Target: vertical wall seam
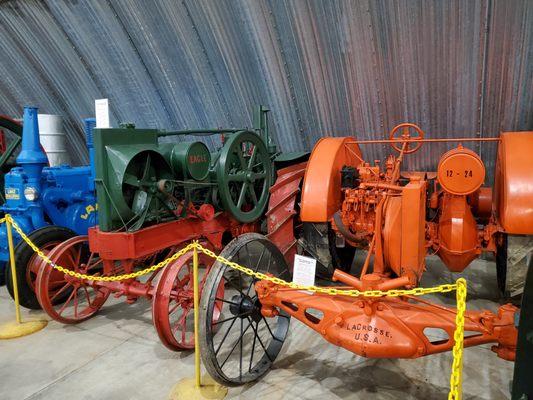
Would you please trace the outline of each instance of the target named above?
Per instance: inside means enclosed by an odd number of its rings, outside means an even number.
[[[197,39],[200,46],[205,57],[208,69],[212,77],[214,84],[216,92],[222,104],[227,121],[229,121],[231,127],[234,123],[230,109],[223,92],[219,83],[212,63],[210,59],[205,45],[198,31],[198,29],[186,1],[183,0],[182,3],[186,11],[187,17],[192,25],[193,32]]]
[[[87,72],[95,86],[102,95],[107,98],[109,95],[101,84],[96,75],[93,69],[83,56],[81,54],[62,24],[59,21],[51,10],[47,4],[47,6],[49,9],[51,18],[52,18],[58,28],[64,35],[68,43],[71,45],[72,49],[77,56]],[[112,103],[110,105],[111,112],[117,116],[116,109],[115,111]],[[84,138],[84,135],[81,136]]]
[[[485,136],[483,131],[484,127],[483,123],[484,119],[484,107],[487,75],[486,67],[488,56],[489,39],[490,21],[492,15],[491,10],[492,4],[492,0],[487,0],[486,6],[484,26],[484,37],[482,59],[481,84],[479,104],[480,104],[478,116],[478,131],[476,136],[481,137]],[[478,153],[481,158],[482,155],[482,144],[480,141],[478,144]]]
[[[276,41],[279,47],[280,52],[282,59],[283,69],[288,83],[290,95],[293,105],[295,109],[294,111],[297,118],[297,124],[300,135],[301,140],[305,150],[311,150],[310,137],[304,133],[303,124],[301,113],[296,96],[294,86],[288,65],[285,52],[283,48],[283,42],[282,44],[280,33],[273,14],[271,10],[270,13],[272,19],[272,23],[276,38]],[[269,4],[269,8],[271,7]]]
[[[122,30],[125,34],[130,44],[140,63],[144,69],[151,84],[163,108],[164,112],[167,116],[169,122],[176,124],[176,121],[172,117],[167,107],[151,73],[148,68],[135,43],[126,26],[113,6],[112,2],[109,0],[107,0],[108,7],[111,9]]]

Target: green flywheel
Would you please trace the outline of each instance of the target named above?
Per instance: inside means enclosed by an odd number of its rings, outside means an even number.
[[[229,136],[220,152],[220,156],[216,168],[216,174],[220,199],[225,209],[231,213],[239,222],[246,223],[255,221],[262,216],[269,199],[269,189],[272,183],[272,161],[262,138],[252,131],[241,131]]]

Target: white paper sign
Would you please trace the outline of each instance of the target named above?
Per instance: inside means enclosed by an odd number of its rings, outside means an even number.
[[[109,119],[109,106],[108,99],[96,99],[95,102],[95,110],[96,124],[96,128],[110,128]]]
[[[294,261],[293,278],[293,282],[302,285],[309,286],[313,286],[315,283],[316,263],[316,259],[299,255],[295,255]]]

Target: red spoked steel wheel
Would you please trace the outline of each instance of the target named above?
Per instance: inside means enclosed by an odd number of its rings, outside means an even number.
[[[38,273],[36,284],[36,292],[39,303],[45,312],[53,319],[66,324],[72,324],[81,322],[91,317],[100,309],[107,299],[110,293],[108,288],[98,286],[93,282],[89,283],[83,280],[72,277],[59,271],[43,261]],[[52,262],[70,270],[89,275],[96,275],[101,273],[103,269],[103,263],[96,253],[90,253],[87,236],[77,236],[58,245],[49,252],[48,256]]]
[[[162,343],[171,350],[176,351],[193,349],[195,345],[194,339],[193,268],[193,252],[191,251],[169,264],[161,274],[153,299],[152,310],[153,322]],[[199,252],[199,292],[201,293],[213,260]],[[216,302],[215,311],[213,317],[213,323],[219,319],[222,303]],[[220,285],[218,296],[223,300],[224,286]]]
[[[26,270],[26,279],[29,286],[35,293],[36,282],[39,270],[41,266],[42,261],[37,254],[33,254],[31,257]],[[46,256],[48,255],[52,249],[56,247],[60,242],[51,242],[40,248]],[[51,278],[54,279],[55,275]]]

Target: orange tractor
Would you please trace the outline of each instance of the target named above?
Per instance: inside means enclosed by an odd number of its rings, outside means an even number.
[[[330,288],[384,291],[417,288],[426,267],[426,254],[437,254],[450,271],[460,272],[484,252],[495,253],[501,268],[505,268],[506,235],[533,235],[533,132],[506,132],[495,138],[427,139],[420,128],[413,124],[401,124],[393,129],[388,140],[359,141],[352,137],[330,137],[321,139],[314,148],[308,162],[301,191],[299,214],[301,226],[296,233],[300,249],[317,260],[318,272],[339,283]],[[255,380],[267,371],[281,349],[288,331],[289,319],[293,316],[334,344],[362,356],[374,358],[413,358],[452,350],[457,310],[413,296],[383,297],[354,297],[301,291],[267,280],[257,280],[216,261],[203,288],[201,304],[201,341],[203,358],[207,369],[216,380],[227,385],[238,385]],[[492,350],[504,359],[514,360],[516,349],[515,305],[505,304],[495,313],[488,311],[466,311],[464,347],[493,343]],[[262,273],[287,280],[291,280],[291,271],[284,257],[269,239],[257,234],[245,234],[231,242],[220,255]],[[454,148],[441,155],[435,172],[402,172],[403,158],[431,142],[454,142]],[[486,169],[479,155],[462,145],[477,141],[492,141],[498,143],[494,188],[484,187]],[[373,165],[363,160],[360,144],[389,143],[399,153]],[[356,247],[368,251],[365,261],[357,270],[351,262]],[[218,298],[217,289],[222,281],[233,282],[222,298]],[[443,338],[435,339],[426,333],[430,329],[441,331]],[[223,316],[213,325],[213,312]]]

